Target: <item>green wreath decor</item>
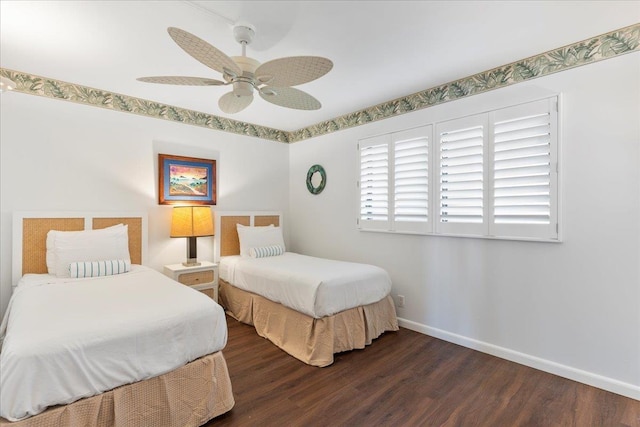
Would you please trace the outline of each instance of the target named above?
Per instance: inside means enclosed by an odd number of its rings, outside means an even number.
[[[326,174],[324,168],[320,165],[312,165],[308,171],[306,181],[306,185],[309,192],[316,195],[322,192],[326,185]],[[321,180],[318,186],[314,187],[312,180],[313,177],[316,172],[320,173]]]

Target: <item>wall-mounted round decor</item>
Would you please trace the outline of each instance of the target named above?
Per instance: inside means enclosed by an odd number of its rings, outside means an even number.
[[[318,194],[322,192],[326,185],[326,174],[324,168],[318,164],[312,166],[308,171],[306,181],[307,188],[310,193],[314,194]]]

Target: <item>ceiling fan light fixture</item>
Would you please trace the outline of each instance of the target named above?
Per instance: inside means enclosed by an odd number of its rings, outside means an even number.
[[[241,81],[237,81],[233,83],[233,93],[238,97],[248,96],[252,96],[254,87],[253,86],[250,82]]]

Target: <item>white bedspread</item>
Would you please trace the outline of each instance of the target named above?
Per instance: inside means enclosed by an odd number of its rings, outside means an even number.
[[[329,316],[351,308],[376,302],[387,296],[391,289],[391,281],[387,272],[381,268],[372,265],[331,260],[287,252],[283,255],[261,258],[234,256],[222,257],[220,263],[220,277],[234,286],[257,294],[315,318]]]
[[[12,422],[42,412],[47,406],[68,403],[109,390],[118,386],[154,377],[173,370],[201,356],[221,350],[226,345],[227,335],[226,320],[222,308],[207,296],[174,281],[154,270],[134,265],[131,272],[114,276],[82,279],[58,278],[47,275],[26,275],[15,289],[0,330],[1,335],[5,336],[0,357],[0,415]]]

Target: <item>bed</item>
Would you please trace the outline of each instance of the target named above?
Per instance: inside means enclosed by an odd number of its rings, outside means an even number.
[[[146,218],[142,215],[121,215],[16,213],[14,217],[14,290],[0,331],[5,330],[0,357],[0,373],[2,380],[0,394],[0,425],[13,427],[77,425],[88,426],[198,426],[232,409],[234,402],[228,371],[222,351],[227,339],[226,322],[222,308],[205,295],[190,289],[143,265]],[[56,251],[48,246],[47,235],[50,230],[71,231],[95,230],[77,235],[117,235],[118,248],[127,247],[130,261],[83,262],[82,273],[67,267],[69,276],[50,274],[57,258],[46,255]],[[57,233],[59,245],[72,243],[71,250],[77,240],[64,240],[75,233]]]
[[[364,348],[386,331],[399,330],[394,304],[390,294],[391,283],[388,274],[380,268],[364,264],[348,263],[304,256],[284,251],[283,247],[274,250],[280,254],[275,256],[262,256],[256,251],[247,257],[247,247],[241,248],[239,233],[246,233],[246,227],[268,231],[270,226],[280,227],[282,216],[276,212],[218,212],[216,224],[216,252],[219,256],[220,285],[219,292],[220,302],[230,316],[241,322],[254,326],[258,334],[299,360],[313,366],[324,367],[333,364],[335,353]],[[306,283],[316,283],[315,288],[306,287]]]

